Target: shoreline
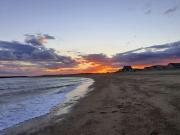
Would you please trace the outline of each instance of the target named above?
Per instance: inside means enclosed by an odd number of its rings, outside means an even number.
[[[0,135],[2,134],[2,135],[6,134],[13,135],[19,134],[26,131],[34,132],[39,130],[47,126],[51,123],[55,123],[60,121],[65,117],[63,116],[70,112],[74,105],[78,103],[81,98],[84,98],[91,90],[92,92],[92,88],[88,88],[95,82],[92,79],[88,78],[82,77],[83,79],[87,79],[78,86],[68,93],[67,92],[66,99],[63,103],[59,103],[59,104],[51,108],[51,110],[46,114],[26,120],[25,121],[8,128],[4,129],[5,130],[0,131]]]
[[[157,72],[154,73],[133,73],[113,74],[89,75],[79,76],[82,77],[90,78],[95,81],[91,88],[93,88],[93,91],[89,92],[85,98],[80,99],[78,103],[74,105],[69,113],[65,114],[63,119],[56,121],[59,118],[56,118],[49,123],[45,127],[35,131],[27,130],[18,134],[21,135],[88,135],[156,135],[180,135],[180,90],[180,76],[179,72],[175,73]]]

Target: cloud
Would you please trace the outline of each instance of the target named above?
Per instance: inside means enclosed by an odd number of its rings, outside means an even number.
[[[148,47],[140,48],[126,52],[122,53],[115,54],[114,56],[110,57],[104,54],[95,54],[83,55],[82,57],[85,61],[95,63],[95,67],[97,63],[98,64],[101,66],[110,66],[113,68],[121,67],[125,65],[130,65],[134,66],[141,65],[146,65],[161,64],[165,64],[179,59],[180,61],[180,41],[178,42],[171,43],[160,45],[155,45]],[[164,63],[165,62],[167,63]]]
[[[42,46],[45,42],[46,44],[47,40],[51,40],[55,39],[55,37],[47,34],[25,34],[26,39],[25,40],[26,43],[34,46]]]
[[[109,57],[104,54],[91,54],[83,56],[81,57],[84,59],[89,62],[91,62],[99,64],[102,66],[104,66],[108,65],[114,67],[121,67],[125,65],[134,65],[132,66],[139,65],[145,65],[158,64],[162,64],[162,62],[166,61],[170,62],[175,60],[180,59],[180,40],[179,42],[169,43],[170,44],[157,45],[149,46],[151,47],[140,48],[126,52],[122,53],[115,54],[114,56],[110,57]]]
[[[177,5],[176,7],[169,8],[165,11],[164,12],[165,15],[170,14],[177,11],[178,9]]]
[[[55,37],[47,34],[42,35],[45,37],[43,38],[50,39],[55,39]]]
[[[72,58],[68,56],[58,55],[54,49],[49,49],[44,46],[42,46],[43,42],[39,42],[39,37],[37,37],[33,35],[28,35],[28,40],[26,39],[27,42],[25,43],[16,42],[0,41],[0,60],[1,64],[0,71],[2,73],[7,73],[11,71],[15,70],[16,72],[17,73],[23,69],[28,69],[28,68],[32,70],[36,69],[37,71],[40,70],[50,69],[61,68],[70,68],[74,67],[78,65],[78,62]],[[49,39],[53,39],[55,38],[47,34],[43,36],[44,39],[48,40]],[[41,37],[43,35],[37,35]]]
[[[112,57],[112,61],[118,65],[120,66],[127,65],[135,65],[152,64],[161,64],[161,62],[168,59],[171,60],[180,59],[180,42],[173,42],[175,43],[171,43],[162,45],[157,45],[144,48],[140,48],[135,50],[117,54]]]
[[[20,61],[0,61],[0,76],[3,75],[1,76],[12,75],[31,75],[40,74],[42,69],[39,68],[35,66],[36,65],[30,62]]]
[[[154,13],[158,13],[159,10],[159,14],[161,11],[161,14],[168,15],[168,14],[172,14],[178,10],[179,8],[179,3],[177,2],[173,2],[172,0],[172,4],[174,4],[174,6],[168,8],[162,9],[158,9],[157,5],[163,4],[162,1],[156,0],[148,0],[144,5],[144,11],[145,9],[144,13],[147,15],[151,14],[153,12]]]
[[[175,62],[176,60],[180,60],[180,41],[178,42],[171,43],[160,45],[155,45],[147,47],[137,49],[122,53],[118,53],[111,57],[109,57],[103,53],[95,54],[89,54],[85,55],[80,53],[76,59],[68,56],[62,55],[55,50],[46,48],[42,43],[31,42],[31,43],[27,42],[23,43],[15,41],[14,42],[4,41],[0,41],[0,75],[38,75],[43,74],[74,73],[84,73],[88,72],[95,73],[110,72],[115,71],[119,68],[125,65],[130,65],[134,66],[143,65],[148,65],[161,64],[164,62],[168,63],[171,62]],[[46,40],[55,38],[48,35],[43,35]],[[33,35],[31,39],[39,39]]]
[[[81,57],[85,60],[89,62],[92,62],[100,64],[105,64],[110,63],[110,61],[111,59],[106,56],[107,55],[100,53],[102,54],[94,54],[82,55]]]
[[[43,46],[41,48],[34,46],[32,46],[28,44],[23,44],[18,42],[14,42],[0,41],[0,60],[14,60],[31,61],[49,61],[47,60],[56,61],[63,61],[63,62],[68,61],[66,60],[71,58],[67,57],[61,56],[57,54],[56,53],[54,49],[48,49]]]
[[[90,65],[89,66],[81,72],[85,73],[98,73],[113,72],[117,71],[119,68],[113,66],[112,64],[113,64],[111,60],[113,59],[102,53],[98,54],[94,54],[82,55],[81,56],[84,61],[83,60],[84,64]]]
[[[152,10],[150,9],[146,11],[145,14],[148,15],[152,13]]]

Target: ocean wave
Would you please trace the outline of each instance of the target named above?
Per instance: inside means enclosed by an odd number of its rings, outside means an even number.
[[[84,78],[40,78],[33,80],[35,79],[29,78],[23,78],[25,79],[20,78],[19,80],[16,78],[12,78],[4,80],[0,79],[0,88],[4,87],[6,94],[1,92],[0,99],[0,130],[2,130],[29,119],[43,115],[49,112],[52,108],[66,100],[66,95],[72,91],[77,87],[88,80]]]

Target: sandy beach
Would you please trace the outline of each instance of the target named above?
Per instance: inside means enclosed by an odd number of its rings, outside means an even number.
[[[58,121],[54,117],[53,120],[46,120],[46,124],[40,123],[39,127],[36,125],[36,130],[28,129],[22,132],[16,134],[23,135],[180,135],[180,72],[164,72],[146,73],[143,72],[139,73],[128,73],[93,75],[82,75],[94,79],[95,83],[91,86],[94,90],[90,92],[87,96],[79,101],[68,114],[65,115],[63,120]],[[6,134],[13,134],[15,132],[10,132]],[[34,124],[37,125],[37,119]],[[23,128],[22,126],[19,128]]]

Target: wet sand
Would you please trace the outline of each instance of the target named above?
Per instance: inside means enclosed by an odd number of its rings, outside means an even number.
[[[167,72],[145,73],[127,73],[115,74],[93,75],[84,75],[84,76],[95,79],[95,83],[91,86],[94,90],[88,94],[88,96],[80,100],[73,108],[70,113],[66,114],[64,119],[59,121],[54,119],[54,121],[50,120],[46,126],[39,126],[38,130],[34,131],[30,129],[23,132],[19,133],[19,135],[180,135],[180,72]]]

